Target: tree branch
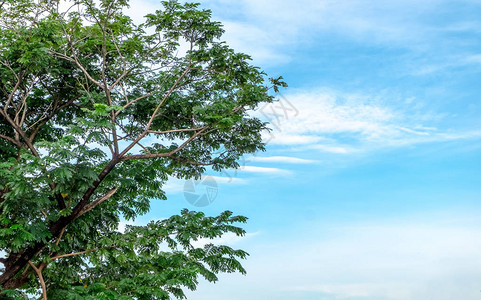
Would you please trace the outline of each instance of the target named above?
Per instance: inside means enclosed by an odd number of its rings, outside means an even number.
[[[5,139],[11,142],[17,146],[20,147],[22,147],[21,143],[10,137],[0,134],[0,138]]]
[[[79,217],[87,212],[91,210],[103,202],[109,199],[110,198],[117,192],[118,188],[119,187],[116,187],[105,194],[105,195],[98,199],[85,206],[83,210],[80,212]]]
[[[96,249],[92,249],[84,251],[73,253],[60,255],[50,258],[52,260],[60,259],[61,258],[74,256],[83,254],[91,252],[98,250],[98,248],[94,248]]]
[[[169,133],[180,132],[195,131],[203,129],[205,127],[197,127],[199,128],[194,128],[178,129],[163,131],[156,131],[148,130],[148,133],[161,134],[165,134]]]
[[[197,132],[191,137],[185,141],[182,145],[178,147],[174,150],[166,153],[159,153],[145,154],[133,155],[125,156],[120,158],[121,161],[124,161],[136,159],[147,159],[165,157],[172,157],[176,153],[181,150],[186,146],[193,140],[202,134],[208,127],[209,126],[204,126],[203,129],[198,132]]]
[[[189,164],[193,165],[204,166],[209,166],[213,164],[213,162],[207,163],[196,162],[191,160],[179,157],[173,156],[174,155],[170,156],[169,157],[175,160],[180,162]]]
[[[58,237],[56,242],[55,244],[57,247],[64,233],[66,228],[64,227],[61,231],[59,237]]]
[[[74,56],[73,58],[71,57],[56,51],[52,50],[50,50],[50,53],[64,59],[75,63],[81,70],[86,77],[96,85],[102,89],[104,89],[103,85],[92,77],[88,72],[80,63],[75,55]]]
[[[41,286],[42,290],[42,294],[43,300],[47,300],[47,294],[46,287],[42,274],[41,269],[37,268],[33,263],[33,262],[29,260],[28,263],[30,265],[37,275],[39,279]]]
[[[138,143],[141,139],[147,135],[151,125],[158,111],[162,105],[167,99],[175,89],[180,81],[181,81],[190,70],[190,65],[179,77],[172,86],[157,106],[150,118],[143,133],[134,141],[128,146],[119,154],[119,159],[120,157],[123,161],[122,156],[124,155]]]
[[[120,246],[116,245],[114,245],[112,246],[104,247],[100,248],[96,248],[83,251],[79,252],[66,254],[60,255],[53,257],[49,258],[52,260],[60,259],[61,258],[68,257],[85,254],[88,253],[96,251],[100,249],[118,248]]]

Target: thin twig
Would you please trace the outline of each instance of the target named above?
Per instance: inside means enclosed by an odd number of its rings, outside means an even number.
[[[196,128],[192,128],[180,129],[176,129],[164,131],[158,131],[148,130],[148,133],[159,134],[165,134],[169,133],[180,132],[195,131],[203,129],[205,127],[198,127]]]
[[[158,111],[166,100],[170,96],[184,76],[190,71],[190,65],[179,77],[172,86],[157,106],[148,122],[144,131],[139,137],[128,146],[119,154],[119,159],[120,157],[123,161],[122,156],[124,155],[137,144],[140,140],[146,136]]]
[[[159,153],[145,154],[133,155],[125,156],[121,157],[121,161],[124,161],[136,159],[147,159],[165,157],[171,157],[176,153],[183,149],[186,146],[193,140],[202,134],[208,127],[209,126],[205,126],[203,129],[197,132],[191,137],[188,139],[181,145],[175,149],[169,152],[165,153]]]
[[[61,231],[59,237],[58,237],[56,242],[55,244],[57,247],[65,231],[66,227],[63,227]]]

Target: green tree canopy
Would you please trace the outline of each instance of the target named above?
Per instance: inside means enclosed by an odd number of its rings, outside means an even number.
[[[209,165],[215,170],[237,167],[239,156],[265,149],[260,136],[267,125],[248,113],[263,103],[275,101],[271,92],[286,84],[280,78],[268,79],[263,71],[251,65],[249,55],[235,52],[220,40],[223,30],[221,24],[211,20],[211,12],[200,8],[198,4],[181,4],[176,1],[163,1],[161,9],[145,16],[143,24],[136,24],[123,12],[128,5],[126,0],[78,0],[65,3],[58,0],[8,0],[0,2],[0,249],[5,255],[0,260],[0,293],[11,298],[43,294],[50,299],[168,299],[172,296],[183,298],[183,288],[195,289],[199,277],[216,282],[218,272],[245,272],[238,260],[247,256],[244,251],[211,244],[198,249],[191,242],[203,238],[214,238],[230,232],[243,236],[244,232],[238,225],[247,219],[227,211],[214,218],[186,210],[179,215],[143,226],[128,226],[123,233],[117,230],[121,217],[130,220],[149,211],[151,199],[166,199],[162,187],[170,175],[185,179],[199,178]]]

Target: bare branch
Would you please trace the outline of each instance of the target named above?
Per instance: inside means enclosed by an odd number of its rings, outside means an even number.
[[[50,103],[49,105],[44,111],[37,121],[36,121],[28,127],[26,131],[30,130],[31,129],[36,125],[41,122],[42,122],[43,119],[48,116],[48,112],[52,107],[53,103]]]
[[[179,83],[191,69],[190,65],[179,77],[172,86],[157,106],[148,122],[144,131],[140,136],[122,151],[119,155],[120,159],[124,155],[138,143],[141,139],[147,135],[151,125],[158,111],[163,104],[172,93],[175,89]]]
[[[201,130],[197,132],[191,137],[187,140],[180,146],[176,149],[170,152],[170,155],[172,155],[183,149],[186,146],[193,140],[199,136],[206,130],[207,130],[208,126],[203,126],[205,127]]]
[[[41,286],[42,290],[42,294],[43,300],[47,300],[47,294],[46,287],[42,274],[41,269],[37,268],[33,263],[33,262],[29,260],[28,263],[30,265],[37,275],[39,279]]]
[[[100,249],[118,248],[120,246],[116,245],[111,246],[99,248],[96,248],[83,251],[79,252],[66,254],[56,256],[49,258],[52,260],[60,259],[61,258],[68,257],[85,254],[88,253],[96,251]]]
[[[15,120],[20,128],[22,128],[25,121],[26,113],[28,108],[27,101],[29,94],[32,90],[37,82],[37,80],[36,80],[32,82],[28,88],[24,93],[24,94],[21,98],[21,105],[18,109],[15,118]],[[20,116],[21,113],[21,118]]]
[[[209,126],[205,126],[203,129],[198,132],[196,132],[193,136],[188,139],[181,145],[174,150],[171,151],[166,153],[158,153],[146,154],[132,155],[121,157],[121,161],[131,160],[136,159],[148,159],[164,157],[172,157],[176,153],[181,150],[186,146],[193,140],[202,134],[208,127]]]
[[[45,124],[52,118],[56,115],[55,114],[64,108],[67,107],[71,105],[75,105],[74,102],[80,98],[80,95],[76,97],[53,109],[49,115],[42,120],[43,119],[40,119],[29,127],[27,130],[32,129],[34,125],[35,125],[39,122],[40,122],[33,132],[30,136],[30,140],[32,140],[33,141],[35,137],[38,133],[41,127]]]
[[[1,64],[7,67],[13,74],[17,80],[17,81],[20,80],[18,76],[14,70],[12,68],[8,62],[6,62],[0,61],[0,65]]]
[[[213,162],[207,163],[203,163],[197,162],[187,159],[179,157],[173,156],[174,155],[170,156],[169,157],[175,160],[180,162],[189,164],[194,165],[205,166],[209,166],[213,164]]]
[[[59,255],[49,258],[52,260],[55,260],[60,258],[73,256],[78,255],[79,255],[91,252],[98,250],[98,248],[94,248],[96,249],[92,249],[79,252],[72,253]]]
[[[0,134],[0,138],[5,139],[11,142],[17,146],[20,147],[22,146],[20,142],[10,137]]]
[[[113,157],[115,154],[115,152],[110,143],[107,143],[107,145]],[[102,127],[101,130],[101,131],[103,135],[104,135],[107,140],[109,140],[109,139],[106,133]]]
[[[122,108],[122,109],[116,112],[115,115],[118,116],[122,110],[135,103],[137,103],[136,102],[151,96],[154,94],[152,93],[148,93],[146,94],[141,96],[131,101],[126,103]]]
[[[28,148],[31,150],[32,154],[36,156],[36,157],[40,157],[39,153],[33,145],[32,141],[28,138],[26,134],[10,117],[7,113],[1,110],[0,109],[0,114],[10,123],[15,130],[17,134],[19,134],[25,142]]]
[[[109,199],[110,198],[117,192],[118,188],[119,187],[116,187],[105,194],[105,195],[98,199],[85,206],[83,210],[80,212],[79,216],[80,216],[91,210],[103,202]]]
[[[61,231],[59,237],[58,237],[56,242],[55,244],[57,247],[64,233],[66,228],[64,227]]]
[[[149,154],[151,154],[150,150],[144,146],[139,142],[138,145],[145,151]]]
[[[199,128],[194,128],[178,129],[163,131],[156,131],[148,130],[148,133],[160,134],[164,134],[178,132],[182,132],[195,131],[200,130],[206,127],[197,127]]]
[[[131,70],[127,70],[127,65],[124,57],[123,57],[119,47],[114,38],[113,33],[112,34],[112,41],[115,46],[116,50],[122,61],[123,69],[122,75],[109,87],[109,90],[113,90],[114,87],[121,82],[122,79],[129,74]]]
[[[74,57],[71,57],[56,51],[52,50],[50,50],[50,53],[66,60],[73,62],[80,68],[83,73],[89,80],[102,89],[104,89],[104,87],[101,83],[94,79],[80,63],[74,53]]]
[[[66,257],[69,257],[83,254],[92,252],[98,250],[98,248],[94,248],[96,249],[92,249],[84,251],[74,253],[59,255],[51,258],[51,260],[54,260]]]
[[[148,159],[164,157],[169,157],[170,155],[170,153],[152,153],[148,154],[143,154],[135,155],[123,156],[120,161],[124,161],[138,159]]]
[[[19,87],[23,77],[23,73],[19,76],[15,75],[17,79],[17,81],[11,92],[8,97],[7,101],[3,108],[3,112],[6,114],[7,114],[7,110],[10,105],[11,102],[15,94]]]

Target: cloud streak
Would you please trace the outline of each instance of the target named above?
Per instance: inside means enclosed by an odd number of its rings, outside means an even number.
[[[296,107],[298,114],[294,117],[285,116],[279,110],[272,132],[266,135],[267,142],[272,145],[289,146],[294,146],[306,149],[316,149],[326,153],[341,154],[355,153],[387,148],[402,147],[424,143],[441,142],[466,139],[475,139],[481,136],[481,130],[453,129],[440,127],[441,122],[445,119],[446,115],[429,112],[413,98],[406,99],[384,93],[376,95],[357,93],[346,93],[330,89],[321,89],[317,91],[293,93],[286,96],[290,103]],[[266,116],[258,114],[261,118]],[[399,103],[394,105],[389,103]]]
[[[298,158],[296,157],[276,156],[264,157],[254,156],[249,158],[249,161],[259,162],[276,163],[280,163],[301,164],[308,164],[315,163],[316,161]]]
[[[287,175],[291,174],[291,171],[283,169],[277,168],[264,167],[254,166],[244,166],[238,169],[239,172],[243,172],[261,174],[281,175]]]

